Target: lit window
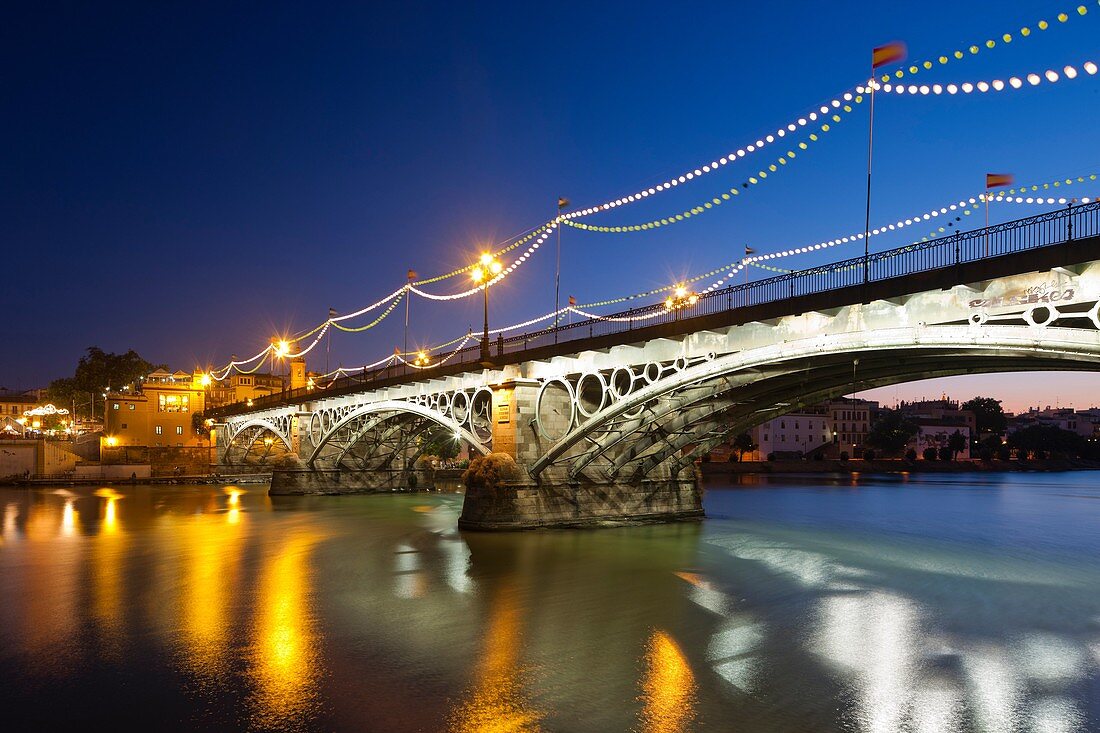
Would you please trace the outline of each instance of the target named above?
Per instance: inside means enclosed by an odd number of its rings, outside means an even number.
[[[181,426],[176,426],[176,434],[178,435],[182,435],[183,433],[183,427]]]
[[[158,412],[189,412],[189,395],[183,395],[167,394],[161,393],[158,397]]]
[[[112,405],[112,409],[117,410],[119,409],[119,403],[113,403]]]
[[[157,435],[161,435],[163,434],[163,430],[162,426],[158,425],[156,426],[155,427],[155,434]]]
[[[133,403],[128,403],[128,409],[132,411],[136,409],[136,405]]]

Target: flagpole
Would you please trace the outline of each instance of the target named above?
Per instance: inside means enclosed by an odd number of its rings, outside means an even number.
[[[407,273],[407,281],[405,299],[406,297],[406,308],[404,328],[403,357],[407,359],[408,351],[407,340],[409,323],[411,295],[410,289],[412,280],[411,269]],[[407,372],[407,365],[404,371]]]
[[[874,52],[872,52],[872,69],[869,84],[870,88],[868,150],[866,197],[865,220],[865,231],[864,242],[865,246],[864,265],[864,283],[869,282],[869,253],[871,189],[873,140],[874,111],[875,91],[876,84],[875,77]]]
[[[988,182],[987,180],[987,189],[983,196],[985,207],[985,230],[983,240],[983,257],[988,257],[988,238],[989,216],[989,205]]]
[[[561,230],[560,213],[562,209],[562,198],[558,196],[557,207],[557,215],[558,219],[556,228],[557,232],[556,264],[555,271],[555,285],[554,289],[555,295],[555,303],[554,307],[555,319],[552,325],[556,328],[561,315],[558,314],[560,298],[559,292],[560,280],[561,239]],[[557,343],[557,332],[555,329],[554,334],[554,342]]]

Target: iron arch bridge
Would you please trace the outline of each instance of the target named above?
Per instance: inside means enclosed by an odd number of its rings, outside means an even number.
[[[461,354],[446,366],[404,374],[392,370],[346,379],[326,390],[293,392],[250,408],[228,408],[218,429],[222,460],[232,464],[266,453],[275,443],[296,457],[298,474],[338,473],[344,491],[350,474],[389,474],[398,484],[414,474],[422,456],[433,455],[447,440],[462,445],[470,455],[506,455],[503,488],[469,486],[462,520],[470,527],[560,524],[609,517],[689,516],[701,513],[694,462],[712,447],[753,426],[806,405],[869,388],[934,377],[996,372],[1058,370],[1100,371],[1100,205],[1092,205],[756,282],[705,295],[691,311],[669,313],[657,324],[632,320],[631,311],[618,319],[586,322],[507,341],[487,366],[475,354]]]

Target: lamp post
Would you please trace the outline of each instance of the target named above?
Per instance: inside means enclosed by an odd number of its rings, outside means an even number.
[[[479,260],[479,264],[471,271],[471,277],[474,282],[482,285],[484,300],[484,325],[480,351],[481,361],[485,363],[490,361],[490,348],[488,322],[488,294],[490,281],[501,272],[503,268],[502,263],[489,253],[483,253]]]

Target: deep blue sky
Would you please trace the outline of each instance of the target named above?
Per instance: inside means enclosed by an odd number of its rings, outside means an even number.
[[[1089,15],[1079,18],[1070,2],[729,4],[481,4],[144,4],[28,3],[9,10],[2,36],[5,114],[0,117],[0,217],[6,277],[5,357],[0,362],[0,386],[23,389],[70,373],[83,347],[135,350],[182,370],[256,352],[277,332],[296,330],[325,319],[329,305],[347,313],[399,286],[409,266],[426,276],[467,263],[482,247],[548,219],[560,194],[583,206],[626,194],[745,145],[856,83],[866,74],[871,46],[904,38],[915,62],[1011,32],[1016,40],[919,76],[927,83],[999,78],[1100,59],[1100,7],[1088,0]],[[883,98],[877,109],[873,225],[979,193],[986,171],[1013,171],[1021,184],[1100,171],[1095,115],[1100,106],[1100,75],[997,95]],[[562,291],[584,301],[646,289],[738,258],[746,243],[763,252],[862,229],[867,117],[862,107],[821,143],[734,204],[667,229],[624,236],[564,231]],[[552,247],[491,293],[494,326],[541,314],[553,308]],[[631,223],[679,211],[740,183],[750,167],[743,163],[599,218],[594,223]],[[435,342],[480,325],[480,301],[475,297],[456,304],[412,303],[412,341]],[[375,360],[401,342],[401,319],[398,312],[387,324],[363,335],[335,335],[332,366]],[[1077,378],[1077,405],[1096,389],[1096,377]],[[993,216],[1012,219],[1039,209],[1002,207]],[[1018,379],[1004,387],[1009,402],[1026,397]],[[908,238],[897,232],[877,244],[897,247]],[[1023,404],[1043,399],[1031,386]]]

